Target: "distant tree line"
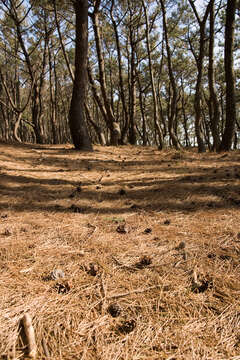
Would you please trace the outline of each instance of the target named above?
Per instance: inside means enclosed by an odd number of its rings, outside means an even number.
[[[168,147],[179,149],[185,147],[197,147],[199,152],[209,151],[226,151],[239,147],[240,120],[239,115],[240,91],[239,49],[240,37],[240,1],[235,0],[110,0],[2,0],[0,6],[0,138],[5,141],[14,140],[19,142],[46,143],[55,144],[73,142],[76,149],[92,150],[92,143],[116,145],[154,145],[161,149]]]

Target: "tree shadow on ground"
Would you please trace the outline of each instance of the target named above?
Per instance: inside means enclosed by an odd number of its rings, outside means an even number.
[[[83,214],[96,213],[100,214],[111,213],[117,214],[141,211],[179,211],[192,212],[204,209],[229,209],[240,205],[239,183],[240,173],[240,167],[237,162],[240,156],[237,152],[224,157],[210,154],[200,157],[190,152],[185,152],[181,159],[173,159],[174,154],[168,153],[166,156],[149,149],[145,150],[145,157],[132,159],[138,152],[133,153],[132,148],[127,154],[124,148],[115,151],[103,148],[90,157],[88,153],[82,153],[75,150],[62,147],[40,146],[40,153],[34,154],[32,145],[26,145],[14,147],[2,145],[3,149],[0,159],[1,163],[0,186],[1,195],[0,210],[29,211],[64,212],[62,213],[77,212],[76,208]],[[81,186],[81,190],[76,194],[76,188]],[[115,158],[102,158],[110,155]],[[39,146],[33,149],[38,150]]]

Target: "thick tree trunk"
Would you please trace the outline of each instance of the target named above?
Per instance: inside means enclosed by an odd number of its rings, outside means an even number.
[[[75,70],[72,96],[69,114],[69,125],[74,146],[77,150],[92,151],[92,147],[85,120],[85,101],[86,97],[87,75],[88,39],[88,0],[77,0],[74,4],[76,19],[76,32],[75,55]]]
[[[233,53],[234,41],[235,20],[236,6],[237,0],[228,0],[227,3],[226,17],[225,32],[225,53],[224,57],[225,67],[226,96],[226,122],[224,131],[222,141],[220,145],[220,151],[226,151],[230,150],[232,146],[236,123],[236,97],[234,65]]]

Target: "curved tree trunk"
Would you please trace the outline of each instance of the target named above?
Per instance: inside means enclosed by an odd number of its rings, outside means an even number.
[[[18,135],[18,130],[21,122],[22,114],[20,111],[17,115],[17,119],[14,125],[13,136],[16,141],[20,143],[22,142],[21,138]]]

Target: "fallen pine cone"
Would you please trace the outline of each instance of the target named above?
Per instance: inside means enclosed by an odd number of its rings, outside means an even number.
[[[69,292],[71,288],[71,282],[69,281],[64,281],[66,282],[62,282],[60,283],[58,282],[54,285],[54,289],[57,290],[58,294],[65,294]]]
[[[107,310],[110,315],[115,318],[116,317],[118,317],[121,313],[121,307],[116,303],[112,303],[114,304],[110,304]]]
[[[96,276],[98,274],[99,270],[99,266],[97,264],[91,263],[89,265],[85,267],[85,269],[89,275],[94,276]]]
[[[126,230],[125,224],[120,224],[116,229],[117,232],[119,233],[126,234],[127,232],[127,228]]]
[[[123,334],[127,334],[133,331],[136,326],[136,321],[134,320],[126,320],[128,321],[124,321],[121,325],[118,326],[118,331]]]
[[[144,255],[135,265],[138,269],[142,269],[148,266],[152,263],[152,261],[151,257]]]

